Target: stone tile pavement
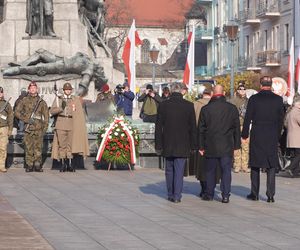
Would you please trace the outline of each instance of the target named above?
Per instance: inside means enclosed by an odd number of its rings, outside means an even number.
[[[277,192],[274,204],[267,204],[265,194],[265,176],[262,175],[261,200],[257,202],[245,200],[245,196],[249,191],[249,174],[233,174],[232,192],[230,204],[221,204],[219,191],[215,201],[208,202],[203,201],[198,198],[199,186],[194,177],[185,178],[182,203],[178,204],[168,202],[165,198],[164,172],[157,169],[139,169],[132,172],[125,170],[113,170],[109,172],[102,170],[94,170],[91,162],[85,165],[89,170],[83,170],[72,173],[60,173],[47,168],[44,173],[26,173],[20,168],[12,168],[5,174],[0,174],[0,244],[0,249],[79,249],[171,249],[226,249],[230,250],[263,249],[300,249],[300,179],[292,179],[281,176],[277,177]]]

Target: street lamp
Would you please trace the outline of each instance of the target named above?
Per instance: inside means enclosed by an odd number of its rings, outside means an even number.
[[[152,83],[155,84],[155,63],[157,62],[159,51],[154,45],[152,48],[152,49],[149,50],[150,58],[152,62]]]
[[[235,42],[237,38],[238,30],[238,25],[236,24],[225,25],[225,31],[227,34],[228,39],[231,43],[232,50],[231,67],[231,72],[230,89],[230,97],[232,98],[234,94],[234,48]]]

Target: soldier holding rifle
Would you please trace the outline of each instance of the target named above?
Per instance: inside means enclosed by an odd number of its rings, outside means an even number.
[[[46,103],[38,93],[37,85],[35,82],[31,82],[28,87],[28,95],[22,99],[16,108],[15,112],[15,116],[19,119],[25,123],[24,139],[23,139],[25,150],[25,164],[26,172],[30,172],[34,171],[38,172],[42,172],[42,154],[43,138],[48,128],[49,115],[48,108]]]
[[[2,87],[0,87],[0,172],[7,172],[7,171],[5,167],[5,163],[7,155],[7,151],[8,137],[11,135],[13,126],[13,111],[11,106],[9,103],[10,98],[6,101],[4,98],[4,92]]]

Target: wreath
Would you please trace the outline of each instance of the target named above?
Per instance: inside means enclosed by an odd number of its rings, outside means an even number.
[[[122,116],[113,116],[108,123],[99,128],[97,136],[97,142],[99,147],[97,155],[96,160],[99,161],[103,160],[109,163],[115,163],[121,165],[130,164],[135,164],[138,153],[138,149],[140,140],[139,133],[138,129]]]

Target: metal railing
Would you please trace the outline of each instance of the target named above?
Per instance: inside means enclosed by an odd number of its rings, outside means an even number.
[[[247,20],[252,20],[257,19],[255,9],[251,9],[245,8],[244,10],[240,11],[239,16],[239,20],[243,23],[247,22]]]
[[[261,65],[264,64],[267,66],[269,66],[266,64],[272,64],[277,65],[281,63],[281,55],[280,51],[274,50],[268,50],[270,51],[265,51],[257,52],[257,63]]]
[[[274,0],[272,1],[268,1],[267,3],[264,1],[260,1],[258,4],[256,12],[256,16],[258,17],[266,15],[266,13],[279,13],[280,9],[279,6],[279,2],[278,0]]]
[[[205,66],[199,66],[195,67],[195,75],[200,76],[212,76],[214,73],[213,67]]]
[[[195,38],[198,39],[203,39],[205,37],[211,38],[212,39],[214,35],[214,29],[212,28],[208,28],[200,27],[202,28],[198,27],[200,28],[196,28],[195,33]]]

